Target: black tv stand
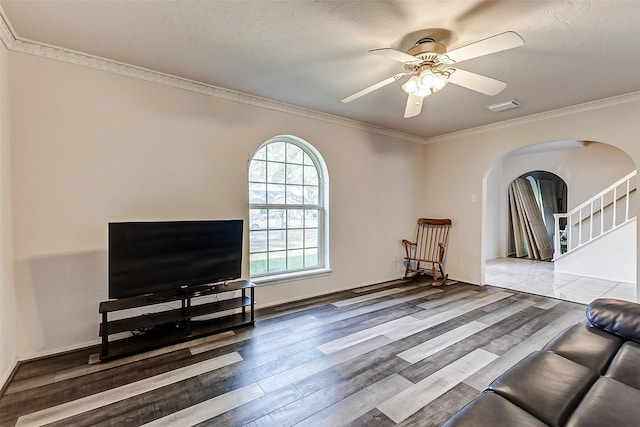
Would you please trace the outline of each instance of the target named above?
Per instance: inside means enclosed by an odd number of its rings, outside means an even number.
[[[100,360],[105,361],[118,357],[156,348],[235,328],[255,324],[254,297],[255,285],[245,280],[236,281],[202,287],[181,289],[177,292],[144,295],[100,302],[99,311],[102,317],[99,334],[101,338]],[[108,320],[109,313],[169,302],[181,301],[181,307],[169,310],[133,316],[115,320]],[[170,325],[157,333],[140,333],[124,339],[109,341],[109,335],[132,331],[149,329],[162,325]],[[192,300],[219,295],[227,292],[238,292],[240,296],[192,304]],[[192,320],[198,317],[228,311],[233,313],[207,320]]]
[[[222,291],[216,289],[224,284],[222,283],[217,283],[215,284],[201,285],[192,287],[182,288],[177,293],[182,294],[194,296],[199,296],[208,295]]]

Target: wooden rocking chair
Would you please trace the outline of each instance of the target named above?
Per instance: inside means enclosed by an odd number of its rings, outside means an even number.
[[[433,285],[439,286],[445,283],[448,277],[444,272],[443,266],[450,228],[452,223],[450,219],[438,219],[420,218],[418,221],[417,234],[415,242],[403,239],[402,243],[405,248],[406,253],[405,260],[406,266],[405,275],[405,279],[409,277],[409,273],[413,271],[416,275],[425,274],[431,274],[434,280]],[[440,281],[438,278],[439,271]]]

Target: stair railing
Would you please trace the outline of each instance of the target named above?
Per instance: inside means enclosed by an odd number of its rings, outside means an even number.
[[[634,171],[567,213],[558,213],[554,214],[555,229],[554,234],[554,260],[562,255],[578,248],[598,237],[623,225],[635,217],[635,205],[631,206],[630,194],[636,190],[635,178],[638,171]],[[565,229],[561,231],[561,219],[565,219]],[[633,213],[629,208],[633,208]]]

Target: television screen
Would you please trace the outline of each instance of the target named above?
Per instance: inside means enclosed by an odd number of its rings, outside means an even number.
[[[114,299],[183,289],[192,286],[211,284],[239,278],[241,274],[243,220],[209,220],[204,221],[134,222],[109,223],[109,298]]]

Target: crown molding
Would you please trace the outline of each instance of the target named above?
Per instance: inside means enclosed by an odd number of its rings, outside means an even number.
[[[478,134],[522,125],[566,116],[584,112],[606,108],[627,103],[640,101],[640,91],[630,93],[570,106],[517,118],[449,133],[424,139],[425,144],[440,142]]]
[[[15,35],[15,31],[14,31],[5,15],[4,11],[0,5],[0,39],[8,49],[11,49],[11,45],[16,39]]]
[[[575,105],[490,124],[426,138],[357,121],[285,103],[203,83],[111,60],[18,37],[0,6],[0,39],[9,50],[25,53],[139,79],[223,99],[333,124],[374,133],[415,143],[428,144],[489,132],[521,125],[609,107],[640,100],[640,91]]]
[[[242,103],[258,107],[356,129],[370,132],[411,142],[425,144],[424,138],[329,114],[285,103],[211,85],[127,64],[26,39],[20,38],[15,32],[1,7],[0,8],[0,38],[9,50],[15,51],[92,68],[194,92],[223,99]]]

